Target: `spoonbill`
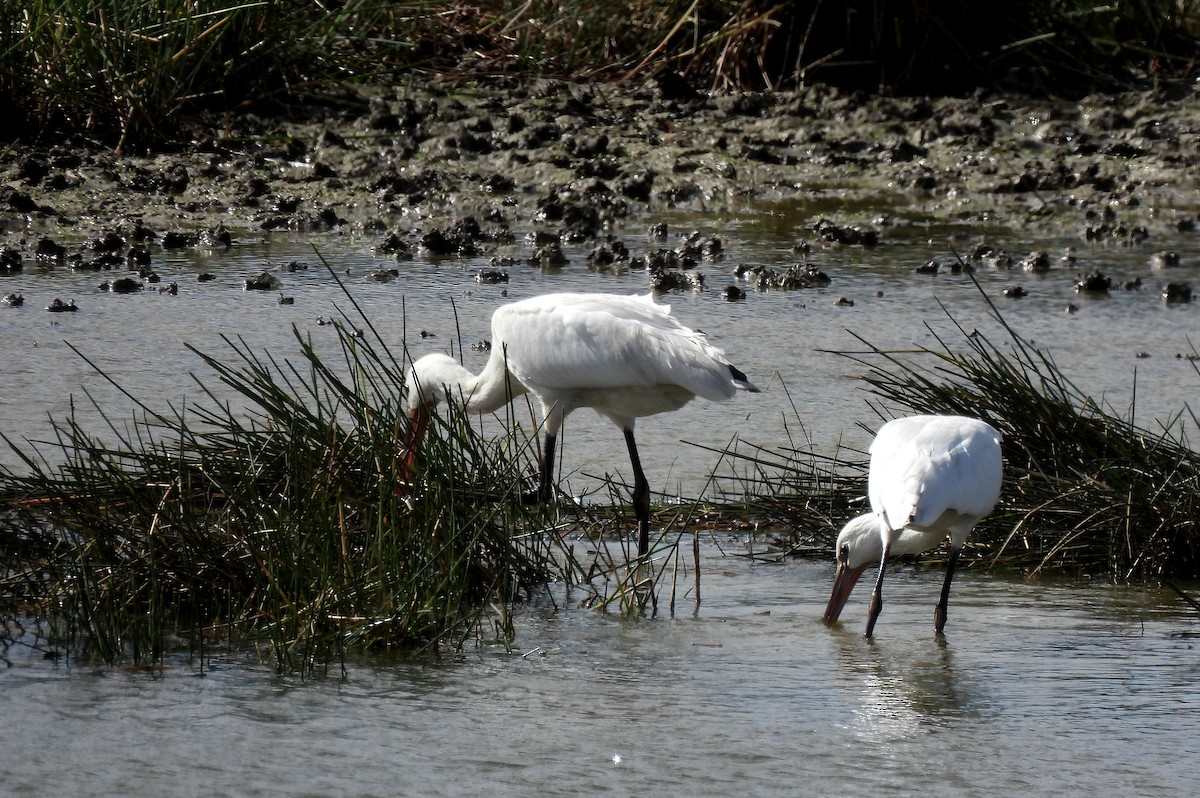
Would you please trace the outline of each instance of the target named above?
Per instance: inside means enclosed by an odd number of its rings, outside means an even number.
[[[557,437],[566,415],[577,408],[590,407],[616,424],[624,433],[634,477],[632,497],[639,528],[638,547],[639,557],[648,551],[650,489],[641,465],[634,434],[635,419],[681,408],[696,396],[715,401],[731,399],[739,389],[752,392],[760,390],[699,332],[686,327],[670,314],[670,306],[656,303],[652,294],[633,296],[592,293],[559,293],[538,296],[501,306],[493,313],[491,354],[483,370],[476,376],[445,354],[429,354],[412,363],[406,397],[408,424],[401,478],[407,480],[434,407],[441,401],[461,401],[467,413],[491,413],[528,391],[541,403],[545,442],[537,496],[544,501],[550,500]]]
[[[880,429],[870,447],[868,494],[872,511],[848,521],[836,541],[837,572],[823,621],[834,624],[865,567],[878,559],[879,571],[869,609],[866,636],[871,637],[883,604],[881,590],[888,556],[920,553],[936,547],[949,535],[950,553],[939,601],[935,609],[935,631],[940,634],[946,622],[948,595],[958,557],[972,528],[993,509],[1000,495],[1002,479],[1001,435],[995,428],[978,419],[945,415],[921,415],[891,420]]]

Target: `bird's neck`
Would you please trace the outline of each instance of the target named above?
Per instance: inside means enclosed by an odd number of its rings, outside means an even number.
[[[513,398],[526,392],[525,387],[511,375],[507,367],[504,352],[499,349],[494,348],[486,365],[479,375],[467,375],[460,383],[466,402],[466,410],[471,413],[482,414],[494,412],[510,402]]]

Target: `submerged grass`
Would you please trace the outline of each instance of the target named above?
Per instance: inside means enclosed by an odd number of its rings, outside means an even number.
[[[89,433],[74,416],[53,422],[54,439],[31,449],[4,438],[24,463],[23,474],[0,473],[0,612],[7,625],[34,626],[51,649],[79,658],[153,665],[182,647],[202,651],[218,642],[266,644],[279,670],[304,672],[337,661],[349,651],[390,650],[401,652],[458,650],[472,640],[508,642],[513,634],[510,607],[578,568],[555,534],[547,534],[543,509],[522,504],[520,491],[531,453],[523,441],[486,441],[460,412],[450,409],[426,444],[419,487],[400,497],[397,490],[403,368],[378,339],[372,341],[347,321],[339,327],[341,361],[331,364],[297,331],[300,356],[295,363],[257,355],[240,339],[225,339],[230,351],[221,356],[195,352],[217,377],[220,391],[197,379],[203,399],[186,409],[160,413],[141,403],[138,421],[123,428],[111,422],[103,440]]]
[[[999,344],[954,322],[961,341],[948,341],[930,330],[938,345],[900,352],[875,346],[861,338],[863,350],[835,352],[865,370],[860,376],[874,397],[872,404],[881,420],[908,413],[960,414],[982,418],[1002,432],[1005,463],[1004,487],[998,509],[976,527],[964,556],[976,562],[1029,572],[1064,571],[1123,580],[1146,578],[1196,578],[1200,571],[1200,455],[1187,441],[1185,421],[1197,426],[1198,419],[1187,409],[1155,431],[1146,430],[1097,403],[1076,387],[1047,353],[1021,338],[991,306],[1007,337]],[[754,464],[761,474],[746,491],[754,496],[753,511],[769,521],[798,530],[792,539],[797,552],[828,556],[842,523],[862,511],[868,461],[864,452],[846,452],[823,458],[807,446],[744,447],[738,455]]]

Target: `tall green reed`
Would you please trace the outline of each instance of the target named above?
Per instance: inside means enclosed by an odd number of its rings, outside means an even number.
[[[186,646],[265,644],[279,669],[306,672],[360,650],[409,652],[458,650],[475,640],[504,642],[512,638],[511,606],[538,594],[550,580],[569,578],[572,562],[554,534],[547,534],[543,508],[522,503],[520,487],[531,468],[531,450],[522,443],[488,440],[453,406],[444,413],[424,448],[418,488],[398,492],[404,368],[381,341],[354,329],[347,319],[339,328],[340,360],[320,357],[312,341],[296,332],[300,355],[294,362],[256,353],[233,337],[219,356],[193,350],[217,381],[197,380],[198,398],[186,408],[158,411],[125,392],[140,410],[134,422],[122,426],[106,407],[95,407],[109,424],[105,436],[94,435],[72,416],[54,421],[52,440],[29,447],[4,439],[25,465],[21,473],[0,473],[5,567],[0,583],[4,617],[34,619],[71,655],[108,662],[156,663]]]
[[[951,339],[928,328],[937,345],[898,350],[877,346],[860,337],[864,349],[832,353],[851,361],[872,396],[870,403],[881,420],[908,413],[959,414],[982,418],[1002,432],[1006,475],[999,506],[977,526],[967,547],[968,560],[1031,572],[1062,571],[1114,578],[1195,578],[1200,569],[1200,454],[1187,442],[1186,423],[1197,426],[1199,420],[1186,409],[1155,431],[1144,429],[1093,400],[1071,382],[1050,355],[1019,336],[988,303],[1006,338],[998,342],[951,319],[959,336]],[[798,553],[828,555],[841,523],[862,511],[867,462],[865,453],[841,450],[826,456],[807,445],[776,447],[743,447],[738,454],[760,470],[745,491],[752,496],[752,511],[773,523],[792,526]]]

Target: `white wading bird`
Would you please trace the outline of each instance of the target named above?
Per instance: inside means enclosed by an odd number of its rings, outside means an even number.
[[[1001,433],[983,421],[959,416],[921,415],[893,420],[882,426],[870,447],[868,493],[872,512],[852,519],[841,531],[836,542],[837,574],[824,618],[827,624],[835,623],[863,570],[877,559],[880,568],[869,608],[866,636],[870,638],[882,606],[881,588],[888,557],[923,552],[934,548],[950,535],[950,554],[939,602],[935,609],[935,630],[941,634],[946,621],[948,595],[958,556],[972,528],[993,509],[999,497],[1002,483]]]
[[[412,364],[407,397],[408,429],[402,479],[406,480],[429,421],[431,409],[442,400],[461,401],[468,413],[491,413],[528,391],[542,404],[545,440],[538,495],[544,501],[551,497],[557,435],[567,414],[579,407],[591,407],[623,430],[634,474],[633,502],[639,526],[638,556],[648,551],[650,489],[642,469],[634,436],[636,418],[679,409],[696,396],[711,400],[730,400],[738,389],[754,392],[760,390],[699,332],[687,328],[671,315],[669,306],[655,303],[652,297],[577,293],[559,293],[530,298],[500,307],[493,313],[491,355],[480,375],[474,375],[444,353],[427,355]]]

